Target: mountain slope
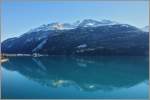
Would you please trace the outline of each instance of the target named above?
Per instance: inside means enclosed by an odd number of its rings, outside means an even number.
[[[10,39],[7,40],[2,43],[2,53],[27,53],[29,54],[36,53],[54,55],[148,55],[148,43],[149,43],[148,39],[149,35],[148,32],[144,32],[141,30],[133,26],[131,26],[127,24],[120,24],[105,20],[101,22],[93,20],[88,20],[81,21],[75,29],[75,27],[71,29],[51,30],[45,31],[47,30],[33,31],[25,34],[19,37]],[[89,24],[89,23],[93,23],[94,24]]]
[[[148,34],[141,31],[135,28],[136,27],[128,26],[128,27],[120,25],[114,25],[110,26],[103,26],[91,28],[78,28],[73,30],[62,32],[61,35],[53,37],[49,37],[47,42],[43,47],[41,50],[37,51],[37,52],[49,54],[72,54],[97,55],[144,55],[148,53]]]
[[[146,26],[141,29],[142,30],[145,32],[149,32],[149,26]]]

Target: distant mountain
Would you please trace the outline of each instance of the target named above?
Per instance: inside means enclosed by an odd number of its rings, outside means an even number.
[[[109,25],[113,25],[118,23],[108,20],[105,20],[99,21],[91,19],[86,19],[82,21],[79,25],[79,27],[95,27]]]
[[[80,22],[81,21],[76,21],[76,22],[72,24],[68,23],[57,23],[59,22],[52,23],[45,25],[46,24],[39,26],[41,27],[34,28],[36,29],[31,29],[29,32],[29,33],[32,32],[44,31],[55,30],[67,30],[74,29],[78,27],[95,27],[99,26],[110,25],[117,24],[117,23],[112,21],[106,20],[98,21],[91,19],[86,19],[84,20]]]
[[[62,24],[56,23],[52,23],[47,25],[43,25],[39,27],[29,31],[19,37],[11,38],[4,41],[1,46],[2,53],[24,53],[31,54],[36,53],[54,55],[148,55],[148,43],[149,43],[148,39],[149,35],[148,32],[145,32],[133,26],[126,24],[122,24],[115,22],[107,20],[98,21],[91,19],[86,19],[80,22],[79,21],[73,24],[63,23]]]
[[[75,28],[75,25],[73,25],[66,23],[53,23],[49,24],[45,25],[45,24],[40,26],[40,27],[33,29],[32,29],[28,32],[35,32],[42,31],[55,30],[60,30],[71,29]]]
[[[146,32],[149,32],[149,26],[146,26],[141,29],[142,30]]]

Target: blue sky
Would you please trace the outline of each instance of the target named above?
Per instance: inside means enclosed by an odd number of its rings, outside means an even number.
[[[59,1],[43,2],[45,1],[31,2],[3,2],[2,5],[2,28],[2,33],[1,38],[2,41],[8,38],[21,35],[22,34],[33,28],[37,27],[43,24],[47,24],[53,22],[67,22],[72,23],[76,21],[77,20],[81,20],[89,18],[99,20],[106,19],[129,24],[133,25],[137,27],[143,27],[147,25],[148,25],[149,20],[148,5],[148,1],[144,1],[139,1],[110,1],[88,1],[84,2],[78,1],[69,1],[71,2],[64,1]]]

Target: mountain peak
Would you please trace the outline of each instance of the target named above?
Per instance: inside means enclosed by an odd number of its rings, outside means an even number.
[[[63,23],[53,22],[55,23],[51,23],[46,25],[45,24],[40,26],[41,27],[34,28],[36,29],[32,29],[28,32],[35,32],[42,31],[55,30],[60,30],[73,29],[74,28],[73,25],[72,25],[68,23]]]
[[[62,23],[56,22],[45,25],[46,24],[42,25],[41,26],[31,30],[28,32],[26,33],[35,32],[42,31],[57,30],[67,30],[74,29],[78,27],[97,27],[101,26],[114,25],[118,24],[122,25],[124,25],[117,22],[105,19],[101,20],[87,19],[83,19],[85,20],[79,21],[79,20],[74,23],[69,24],[71,23]]]
[[[104,19],[100,21],[95,20],[91,19],[85,19],[78,25],[81,27],[95,27],[99,26],[112,25],[117,24],[117,22],[112,21]]]
[[[2,44],[1,48],[3,53],[20,53],[31,54],[35,53],[53,55],[74,55],[72,54],[79,55],[131,55],[148,55],[148,34],[144,34],[147,32],[144,32],[137,28],[128,24],[117,24],[113,22],[108,20],[104,20],[98,21],[90,19],[86,19],[80,22],[77,22],[77,26],[73,24],[65,23],[50,23],[52,24],[43,25],[33,30],[37,32],[32,32],[28,33],[16,38],[5,40]],[[80,29],[79,27],[78,29],[79,25],[83,25]],[[45,31],[47,30],[55,30],[53,31]],[[62,31],[54,31],[56,30],[64,30]],[[67,29],[71,29],[68,32]],[[95,42],[90,42],[92,41],[97,41]],[[135,51],[136,48],[136,53]]]

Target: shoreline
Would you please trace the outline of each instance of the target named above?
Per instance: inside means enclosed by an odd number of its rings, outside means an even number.
[[[90,56],[94,57],[94,56],[98,57],[97,56],[101,57],[106,56],[129,56],[127,57],[134,56],[140,56],[149,57],[149,55],[41,55],[43,54],[35,55],[26,55],[23,54],[19,55],[5,55],[6,58],[3,59],[7,59],[7,57],[43,57],[56,56],[76,56],[83,57],[88,56],[86,57]],[[1,58],[1,60],[2,60],[2,59]]]
[[[10,59],[1,59],[1,61],[0,62],[3,63],[8,61]]]

